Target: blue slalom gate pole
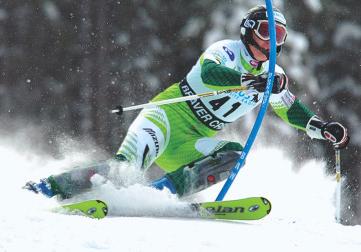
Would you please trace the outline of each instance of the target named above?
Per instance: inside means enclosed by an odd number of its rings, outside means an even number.
[[[239,171],[243,166],[246,158],[254,142],[257,135],[263,119],[267,109],[273,85],[274,76],[276,61],[276,38],[275,23],[273,9],[272,4],[272,0],[265,0],[266,4],[269,27],[270,39],[270,48],[268,76],[266,89],[264,95],[260,109],[254,125],[250,134],[247,140],[244,150],[243,150],[240,158],[234,168],[232,169],[230,174],[221,190],[216,199],[216,201],[222,201],[229,189],[237,175]]]

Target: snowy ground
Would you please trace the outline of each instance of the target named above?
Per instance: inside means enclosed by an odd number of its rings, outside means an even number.
[[[57,251],[61,252],[102,251],[238,251],[246,250],[251,251],[338,251],[357,252],[361,251],[361,226],[342,226],[335,223],[333,198],[335,185],[333,178],[326,178],[323,174],[323,163],[314,161],[309,163],[298,173],[292,172],[292,162],[278,149],[261,149],[252,151],[248,158],[246,167],[242,169],[234,184],[228,194],[226,199],[231,199],[250,196],[264,196],[271,200],[273,208],[271,214],[261,221],[245,222],[214,221],[164,217],[173,209],[184,204],[165,192],[159,192],[137,185],[124,190],[116,190],[109,184],[99,186],[94,195],[108,202],[111,214],[115,215],[127,213],[136,216],[147,215],[155,215],[159,217],[111,217],[100,220],[94,220],[79,216],[69,216],[53,213],[49,210],[57,204],[54,200],[45,199],[38,195],[34,195],[21,189],[25,181],[42,177],[68,166],[74,156],[62,161],[46,160],[42,157],[30,153],[18,152],[9,145],[0,143],[0,158],[2,165],[2,177],[0,181],[0,189],[2,201],[0,212],[0,252],[34,251],[41,252]],[[218,185],[188,200],[214,200],[220,189]]]

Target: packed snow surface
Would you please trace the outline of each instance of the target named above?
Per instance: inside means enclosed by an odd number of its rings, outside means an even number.
[[[229,251],[336,251],[361,252],[361,226],[343,226],[335,223],[334,216],[335,211],[334,198],[336,183],[333,177],[324,176],[324,163],[317,161],[308,162],[299,172],[294,172],[292,163],[284,152],[274,148],[254,149],[248,157],[246,166],[242,168],[225,199],[233,199],[254,196],[264,196],[272,202],[272,210],[270,215],[260,221],[223,221],[201,220],[181,217],[184,201],[211,201],[215,199],[222,185],[217,185],[192,197],[181,201],[167,192],[162,192],[137,184],[121,189],[116,189],[112,183],[104,182],[101,177],[94,177],[94,192],[81,195],[76,200],[92,198],[102,199],[108,203],[111,216],[101,220],[95,220],[80,216],[64,215],[50,211],[59,203],[54,199],[48,199],[20,189],[27,180],[37,180],[50,174],[61,172],[63,167],[71,167],[75,158],[84,159],[88,158],[74,152],[62,160],[52,160],[30,152],[19,151],[8,144],[0,144],[0,158],[2,165],[2,175],[0,185],[2,200],[0,211],[0,252],[34,251],[39,252],[57,251],[61,252],[102,251]],[[120,176],[132,177],[129,170],[120,170]]]

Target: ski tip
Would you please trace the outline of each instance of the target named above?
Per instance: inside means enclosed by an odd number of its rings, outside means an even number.
[[[261,197],[261,199],[264,204],[265,205],[269,205],[269,210],[268,208],[267,213],[268,215],[271,211],[272,207],[271,202],[267,199],[263,197]]]
[[[72,214],[79,215],[81,215],[95,219],[101,219],[107,216],[108,214],[108,208],[107,204],[103,201],[99,200],[89,200],[85,201],[73,203],[67,205],[63,205],[55,209],[56,212]]]
[[[96,200],[96,202],[103,205],[102,210],[103,214],[104,212],[104,217],[107,216],[108,212],[108,208],[107,204],[103,201],[99,200]]]

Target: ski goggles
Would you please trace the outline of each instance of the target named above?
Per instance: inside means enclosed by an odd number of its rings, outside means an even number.
[[[258,25],[254,30],[255,34],[261,39],[267,41],[270,39],[268,21],[266,20],[261,20],[257,21]],[[281,45],[285,42],[287,35],[287,30],[285,26],[281,24],[277,23],[276,24],[276,44],[277,46]]]

